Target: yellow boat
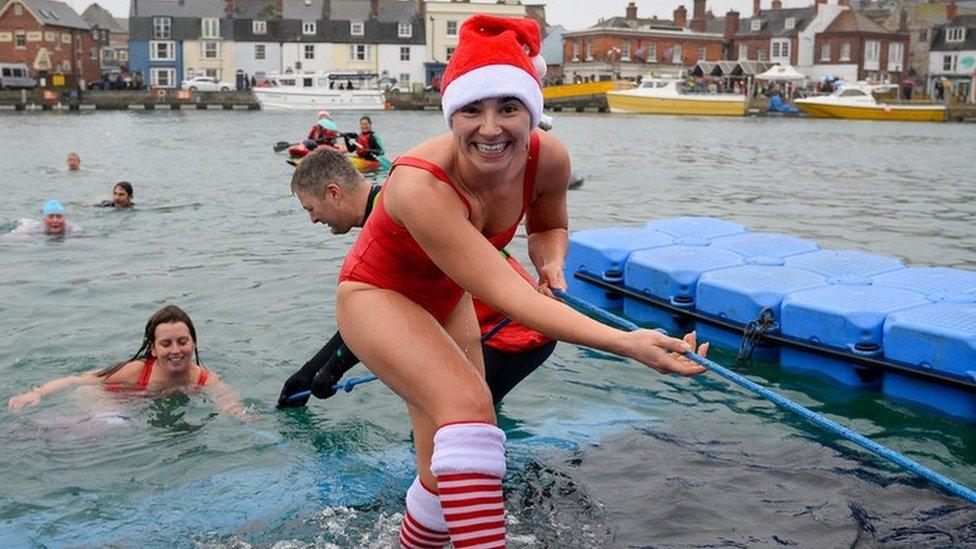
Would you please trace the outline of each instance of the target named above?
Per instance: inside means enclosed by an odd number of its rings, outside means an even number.
[[[684,93],[678,87],[684,81],[675,79],[649,78],[643,81],[639,87],[630,90],[610,91],[606,94],[611,113],[662,114],[708,116],[745,116],[748,103],[746,96],[740,94]]]
[[[925,104],[888,104],[877,100],[873,93],[874,89],[869,86],[852,85],[843,87],[828,95],[795,100],[795,105],[810,117],[824,118],[872,120],[945,122],[946,118],[946,110],[943,105]]]

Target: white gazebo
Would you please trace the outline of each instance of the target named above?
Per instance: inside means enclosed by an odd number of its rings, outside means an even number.
[[[789,82],[802,81],[807,79],[806,75],[802,74],[790,65],[776,65],[761,73],[755,76],[756,80],[779,82]]]

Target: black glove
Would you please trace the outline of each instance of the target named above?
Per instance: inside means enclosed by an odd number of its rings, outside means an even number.
[[[306,396],[290,399],[289,397],[303,391],[311,391],[314,396],[321,399],[325,399],[337,394],[332,386],[338,382],[346,372],[358,363],[358,359],[345,345],[338,331],[322,349],[297,372],[286,381],[280,394],[277,405],[278,408],[299,407],[306,405],[310,397]]]
[[[299,398],[289,399],[290,396],[301,392],[310,390],[316,372],[307,365],[287,379],[280,393],[277,404],[277,408],[301,407],[306,405],[309,398],[307,395]]]
[[[354,132],[345,132],[341,134],[344,138],[349,139],[355,140],[358,138],[358,134]]]

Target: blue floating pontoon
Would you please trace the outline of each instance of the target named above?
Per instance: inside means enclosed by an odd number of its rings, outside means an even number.
[[[637,322],[674,331],[698,330],[699,339],[738,349],[746,326],[763,316],[767,318],[755,353],[760,358],[780,361],[784,369],[818,375],[850,388],[879,389],[891,396],[933,407],[957,416],[976,421],[976,272],[940,267],[906,267],[900,260],[853,250],[824,250],[815,242],[786,235],[752,232],[737,223],[706,217],[678,217],[650,221],[642,228],[606,228],[573,233],[565,266],[570,293],[600,307],[620,310]]]

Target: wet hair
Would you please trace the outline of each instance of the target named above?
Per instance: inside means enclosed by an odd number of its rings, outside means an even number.
[[[360,118],[360,122],[364,120],[372,124],[372,121],[370,117],[365,115]]]
[[[329,148],[319,148],[308,155],[300,162],[293,174],[290,185],[293,193],[301,192],[318,197],[324,197],[328,183],[335,181],[344,187],[351,189],[356,188],[362,181],[362,177],[345,155]]]
[[[128,195],[131,199],[133,196],[133,188],[130,182],[124,181],[119,181],[112,189],[121,187]]]
[[[194,326],[186,312],[174,305],[166,305],[157,311],[148,319],[145,329],[143,341],[138,351],[129,359],[107,367],[95,373],[97,377],[108,378],[130,362],[136,360],[148,360],[151,356],[151,349],[155,341],[155,331],[158,325],[178,322],[182,322],[188,327],[192,340],[196,345],[197,337]],[[195,344],[194,354],[196,362],[200,364],[198,349]]]

